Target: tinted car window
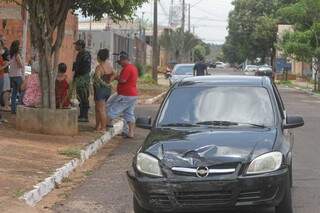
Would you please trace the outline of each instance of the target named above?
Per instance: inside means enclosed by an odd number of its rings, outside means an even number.
[[[175,75],[191,75],[193,74],[193,70],[194,66],[179,66],[178,68],[177,66],[174,72]]]
[[[227,121],[241,123],[249,123],[269,126],[273,126],[274,122],[274,114],[269,94],[265,88],[259,87],[184,87],[175,89],[167,100],[158,121],[158,125],[163,125],[175,123],[182,123],[195,124],[199,122],[210,121]]]

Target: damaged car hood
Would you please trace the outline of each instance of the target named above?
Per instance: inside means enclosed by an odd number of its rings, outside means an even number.
[[[161,163],[170,168],[175,167],[189,167],[206,166],[223,165],[235,163],[243,163],[249,161],[257,156],[272,150],[277,133],[276,129],[265,129],[250,128],[246,129],[205,129],[197,130],[175,129],[155,129],[149,134],[141,150],[139,151],[151,154],[159,159]]]

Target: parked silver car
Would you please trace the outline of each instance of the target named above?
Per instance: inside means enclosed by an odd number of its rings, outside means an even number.
[[[194,64],[177,64],[174,68],[169,79],[171,85],[187,77],[193,76]]]

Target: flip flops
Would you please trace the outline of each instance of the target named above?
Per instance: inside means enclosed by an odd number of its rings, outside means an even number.
[[[120,136],[121,136],[125,139],[131,139],[135,138],[128,135],[128,134],[123,132],[123,133],[120,134]]]

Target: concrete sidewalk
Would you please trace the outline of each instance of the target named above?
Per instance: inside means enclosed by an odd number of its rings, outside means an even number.
[[[295,81],[290,81],[286,82],[283,84],[280,83],[280,85],[286,85],[285,86],[293,88],[306,93],[310,95],[317,96],[317,97],[319,96],[320,98],[320,93],[316,92],[314,92],[314,84],[312,82],[299,80],[293,80]]]

